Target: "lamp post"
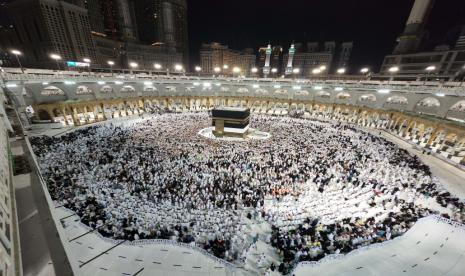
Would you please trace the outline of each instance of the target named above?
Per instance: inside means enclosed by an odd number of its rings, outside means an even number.
[[[368,74],[369,76],[370,69],[366,67],[362,68],[360,71],[364,76],[365,74],[366,79],[368,79]]]
[[[180,64],[175,64],[174,67],[175,71],[179,73],[183,72],[183,66]]]
[[[88,64],[87,68],[88,66],[88,72],[90,73],[91,70],[90,69],[91,60],[88,58],[84,58],[83,61]]]
[[[235,74],[239,74],[241,71],[242,70],[238,67],[234,67],[232,70],[233,74],[233,78]]]
[[[215,67],[214,69],[214,73],[219,75],[220,71],[221,73],[221,68],[219,67]]]
[[[19,56],[23,54],[18,50],[11,50],[11,52],[14,56],[15,55],[17,62],[20,68],[22,73],[24,73],[24,69],[20,61]]]
[[[258,72],[258,68],[254,67],[251,69],[252,76],[256,76]]]
[[[294,68],[292,71],[292,72],[294,76],[295,79],[297,76],[300,72],[300,68]]]
[[[199,66],[197,66],[196,65],[195,70],[197,73],[200,78],[200,73],[202,70],[203,69]]]
[[[130,74],[133,74],[133,69],[137,68],[138,66],[139,65],[135,62],[131,62],[129,65],[131,69],[130,70]]]
[[[51,54],[50,57],[54,60],[55,60],[57,67],[58,72],[60,70],[59,61],[60,59],[61,61],[61,56],[60,56],[56,54]]]
[[[111,76],[113,76],[113,67],[115,63],[114,62],[110,60],[111,61],[107,61],[107,64],[110,66]]]
[[[432,71],[436,70],[436,66],[432,65],[425,68],[425,79],[423,84],[425,84],[428,80],[429,76]]]
[[[337,74],[341,76],[341,75],[345,74],[346,70],[345,68],[340,68],[336,70]],[[342,80],[342,77],[341,78]]]
[[[158,74],[156,73],[162,69],[162,65],[158,63],[155,63],[154,66],[156,75]]]
[[[401,69],[397,66],[392,66],[394,67],[390,67],[388,70],[388,72],[392,74],[396,73]],[[388,85],[389,84],[392,78],[391,76],[388,81]]]

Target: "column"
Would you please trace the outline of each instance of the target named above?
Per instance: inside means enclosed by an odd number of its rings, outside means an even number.
[[[66,108],[62,106],[60,108],[62,114],[63,114],[65,125],[68,126],[69,124],[67,119]]]

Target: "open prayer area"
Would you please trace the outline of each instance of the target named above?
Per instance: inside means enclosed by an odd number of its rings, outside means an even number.
[[[431,215],[440,215],[458,222],[465,221],[464,203],[449,193],[418,158],[388,141],[347,124],[306,119],[252,115],[251,125],[272,134],[270,140],[218,141],[205,138],[197,133],[212,122],[206,112],[194,113],[166,113],[147,115],[120,122],[109,122],[76,130],[57,137],[34,137],[32,143],[51,196],[56,203],[76,212],[82,223],[96,230],[103,237],[120,240],[166,239],[199,247],[219,258],[244,267],[260,239],[275,250],[277,259],[264,255],[259,258],[263,272],[274,266],[276,271],[287,275],[298,262],[319,260],[333,254],[345,254],[362,247],[391,240],[404,234],[421,218]]]

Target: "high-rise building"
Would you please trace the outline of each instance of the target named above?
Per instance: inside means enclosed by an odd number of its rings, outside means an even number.
[[[460,49],[464,48],[465,50],[465,26],[462,26],[461,31],[457,40],[456,45],[455,43],[455,48]]]
[[[251,70],[255,65],[255,56],[252,49],[246,49],[242,51],[238,51],[230,49],[227,45],[223,45],[219,43],[213,42],[215,43],[203,44],[200,53],[200,61],[203,73],[210,74],[215,73],[213,68],[217,67],[221,68],[221,74],[228,75],[233,74],[232,70],[234,67],[238,67],[242,75],[249,75]]]
[[[280,46],[273,46],[271,58],[271,69],[273,74],[279,74],[280,72],[282,62],[283,52],[283,48]],[[272,71],[277,71],[275,72]]]
[[[404,33],[400,36],[398,44],[391,55],[387,55],[384,60],[380,72],[380,76],[402,80],[428,80],[433,79],[453,80],[463,73],[463,66],[465,63],[465,27],[460,33],[455,45],[440,45],[431,50],[420,51],[422,41],[426,32],[425,27],[426,22],[433,6],[434,0],[416,0],[413,6],[405,28]],[[398,67],[398,71],[394,73],[389,71],[393,67]],[[426,71],[427,67],[434,68],[434,70]]]
[[[307,52],[311,53],[314,52],[318,52],[319,50],[319,42],[311,42],[307,43]]]
[[[349,66],[349,62],[353,46],[353,42],[345,42],[341,44],[341,46],[338,57],[337,58],[337,68],[346,68]]]
[[[296,52],[294,43],[290,46],[287,56],[285,54],[285,60],[286,58],[287,62],[285,69],[284,67],[283,70],[285,73],[285,75],[289,75],[292,74],[293,70],[293,60],[295,53]]]
[[[264,68],[265,67],[266,55],[267,47],[261,47],[258,49],[257,60],[257,66],[262,69]],[[260,70],[262,71],[264,70]]]
[[[178,53],[182,53],[184,64],[188,65],[188,50],[187,15],[187,4],[186,0],[136,0],[134,4],[137,21],[139,35],[139,39],[143,42],[148,44],[163,43],[170,47],[174,47]]]
[[[393,54],[400,54],[413,53],[418,51],[423,39],[426,32],[425,29],[425,24],[432,8],[434,0],[415,0],[414,4],[408,19],[403,33],[398,39],[398,43],[395,48]]]
[[[265,63],[263,67],[263,76],[267,78],[271,71],[271,60],[272,48],[270,44],[269,44],[266,49],[265,56]]]
[[[91,35],[91,30],[87,10],[81,5],[76,5],[70,2],[54,0],[18,0],[12,2],[7,5],[7,10],[12,16],[12,21],[14,32],[10,32],[8,37],[5,42],[3,36],[0,40],[0,44],[4,43],[13,42],[11,46],[23,52],[22,58],[24,65],[35,67],[50,67],[54,65],[54,61],[49,58],[51,53],[60,55],[63,61],[69,60],[74,61],[81,61],[85,58],[89,58],[95,63],[99,64],[99,59],[96,53],[93,41]]]
[[[349,66],[349,61],[353,44],[352,42],[346,42],[342,43],[338,54],[336,54],[338,49],[336,42],[331,41],[324,43],[323,48],[320,48],[320,44],[317,42],[311,42],[306,44],[307,48],[306,50],[302,48],[302,43],[295,43],[293,48],[292,44],[289,53],[293,52],[293,55],[288,54],[284,54],[282,69],[286,75],[296,75],[305,77],[312,75],[315,69],[326,68],[317,74],[324,74],[333,73],[338,68],[343,67],[345,68]],[[297,74],[294,69],[299,69]]]
[[[89,20],[91,27],[91,31],[101,34],[105,34],[105,24],[103,5],[104,4],[102,0],[87,0],[83,3],[85,3],[85,7],[88,11]]]
[[[332,41],[328,41],[324,43],[324,52],[328,52],[332,54],[335,54],[336,48],[336,42]]]
[[[269,67],[270,71],[268,74],[275,76],[280,74],[282,61],[283,48],[280,46],[272,46],[270,56],[270,60]],[[265,68],[266,55],[267,47],[261,47],[258,52],[257,65],[260,70],[259,69],[260,75],[260,76],[264,76],[263,72],[264,66]]]
[[[118,9],[119,20],[118,20],[121,33],[122,39],[127,40],[136,40],[138,36],[137,37],[136,20],[136,16],[134,10],[134,2],[127,0],[116,0]]]

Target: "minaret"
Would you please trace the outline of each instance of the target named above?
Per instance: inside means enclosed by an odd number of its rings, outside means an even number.
[[[398,39],[398,44],[394,50],[394,54],[399,54],[412,53],[417,52],[425,33],[424,27],[433,5],[434,0],[416,0],[414,4],[409,17],[407,21],[405,29],[402,35]]]
[[[295,53],[295,49],[294,44],[291,44],[291,46],[289,50],[288,58],[288,62],[285,71],[285,75],[289,75],[293,73],[293,58]]]
[[[268,46],[266,50],[266,56],[265,63],[263,68],[263,72],[265,79],[270,73],[270,61],[271,57],[272,49],[270,44],[268,44]]]

